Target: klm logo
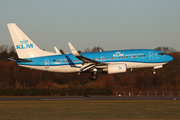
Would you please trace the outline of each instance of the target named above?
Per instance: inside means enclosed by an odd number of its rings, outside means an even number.
[[[20,41],[21,44],[20,45],[16,45],[16,49],[24,49],[33,48],[33,44],[28,44],[28,40],[22,39],[24,40]]]
[[[113,58],[114,57],[124,56],[124,54],[120,52],[115,52],[115,54],[113,54]]]
[[[121,70],[123,68],[120,66],[118,66],[117,69]]]

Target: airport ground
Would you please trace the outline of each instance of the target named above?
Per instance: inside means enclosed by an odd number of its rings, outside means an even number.
[[[85,99],[80,98],[76,97],[62,97],[63,99],[52,97],[52,99],[48,99],[45,97],[39,101],[22,101],[18,100],[14,101],[8,101],[6,100],[0,101],[0,114],[1,120],[14,119],[12,120],[36,119],[40,120],[59,119],[85,119],[100,120],[104,119],[108,120],[112,119],[129,120],[135,119],[136,120],[179,120],[180,116],[179,117],[180,109],[180,102],[179,97],[176,96],[176,99],[172,99],[173,96],[167,98],[171,99],[170,100],[165,100],[167,97],[166,96],[164,100],[159,99],[143,100],[144,99],[138,100],[126,100],[127,98],[123,100],[110,100],[109,97],[104,97],[105,100],[95,100],[96,97],[94,97],[94,101],[86,98],[93,98],[91,97],[84,97]],[[24,98],[23,96],[18,98]],[[14,97],[9,97],[12,98]],[[116,97],[119,98],[121,97]],[[128,97],[131,98],[133,97]]]

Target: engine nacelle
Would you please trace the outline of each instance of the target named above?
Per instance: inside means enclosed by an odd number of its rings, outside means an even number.
[[[107,74],[111,74],[120,73],[126,72],[127,68],[126,64],[122,64],[121,63],[117,64],[109,64],[107,70]]]

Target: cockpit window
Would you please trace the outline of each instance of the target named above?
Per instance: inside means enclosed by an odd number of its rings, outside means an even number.
[[[164,53],[158,53],[158,55],[164,55]]]

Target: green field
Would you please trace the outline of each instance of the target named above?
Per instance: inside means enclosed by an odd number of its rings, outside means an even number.
[[[9,101],[0,102],[0,120],[26,120],[30,119],[37,120],[44,120],[65,119],[97,119],[95,120],[103,119],[101,120],[108,119],[113,119],[130,120],[134,119],[139,120],[165,120],[169,119],[170,120],[175,119],[179,120],[180,118],[180,101],[164,101],[159,101],[161,100],[155,101],[146,101],[126,100],[124,101],[29,101],[19,102],[21,101],[15,102],[7,102]]]

